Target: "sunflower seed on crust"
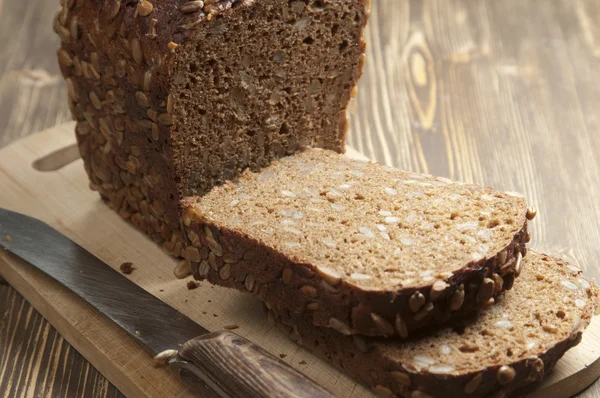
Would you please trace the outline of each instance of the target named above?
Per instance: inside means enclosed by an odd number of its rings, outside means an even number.
[[[395,330],[393,325],[385,319],[379,315],[374,313],[371,313],[371,318],[379,332],[384,336],[391,336],[395,334]]]
[[[425,304],[426,300],[424,295],[420,292],[419,291],[415,291],[411,296],[409,300],[409,306],[412,312],[415,313],[419,311]]]

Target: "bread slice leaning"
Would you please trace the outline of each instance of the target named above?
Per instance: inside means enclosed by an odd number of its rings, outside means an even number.
[[[522,197],[435,177],[396,170],[373,163],[357,161],[330,151],[311,149],[276,162],[259,173],[246,172],[238,180],[216,188],[202,198],[184,200],[183,220],[189,245],[183,252],[192,265],[196,278],[254,293],[273,307],[300,315],[309,313],[315,325],[330,327],[345,334],[408,337],[413,330],[442,323],[469,313],[492,302],[495,295],[511,286],[520,269],[528,237],[527,218],[531,216]]]
[[[269,312],[271,320],[276,319],[282,329],[294,340],[374,389],[382,396],[421,397],[503,397],[516,390],[541,379],[547,374],[566,351],[580,342],[582,333],[590,321],[598,304],[598,287],[584,278],[581,270],[555,258],[530,251],[524,262],[522,274],[513,288],[497,298],[496,303],[477,317],[454,328],[441,329],[430,335],[413,341],[340,335],[331,329],[314,327],[305,318],[293,316],[286,312]]]

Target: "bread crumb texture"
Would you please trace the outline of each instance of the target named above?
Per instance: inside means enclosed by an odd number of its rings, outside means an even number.
[[[353,160],[326,150],[310,149],[295,156],[282,159],[259,173],[246,172],[237,180],[214,189],[194,204],[192,217],[210,222],[251,238],[297,263],[310,264],[327,275],[332,275],[364,290],[374,290],[428,286],[452,276],[455,272],[495,255],[510,245],[526,223],[526,205],[522,198],[481,187],[423,174],[410,173],[372,163]]]

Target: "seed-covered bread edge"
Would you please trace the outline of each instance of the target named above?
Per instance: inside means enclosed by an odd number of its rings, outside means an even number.
[[[530,239],[527,229],[527,216],[523,216],[524,224],[505,248],[492,256],[469,263],[444,280],[438,280],[417,288],[386,290],[364,290],[343,280],[336,275],[310,264],[299,263],[274,250],[259,240],[213,223],[194,211],[194,204],[202,199],[188,198],[181,202],[183,209],[182,222],[186,230],[188,245],[183,252],[195,278],[199,280],[206,280],[214,284],[252,293],[271,306],[280,310],[288,310],[298,315],[311,314],[314,325],[332,328],[346,335],[359,334],[370,336],[399,336],[406,339],[416,330],[442,324],[465,316],[492,304],[496,295],[511,288],[515,278],[519,275],[523,257],[527,254],[526,244]]]
[[[526,390],[531,385],[542,380],[553,368],[566,351],[580,343],[583,332],[599,309],[599,288],[592,280],[588,290],[588,299],[583,309],[580,322],[576,324],[568,337],[557,342],[541,354],[512,362],[486,366],[477,371],[460,374],[447,374],[436,372],[410,372],[398,361],[383,350],[375,349],[378,345],[384,347],[387,341],[367,337],[353,336],[342,336],[332,330],[325,328],[316,328],[304,317],[298,317],[286,311],[281,312],[267,304],[265,306],[269,322],[277,327],[292,340],[374,390],[381,397],[415,397],[422,398],[456,396],[504,398]],[[561,260],[555,260],[559,266],[571,267]]]

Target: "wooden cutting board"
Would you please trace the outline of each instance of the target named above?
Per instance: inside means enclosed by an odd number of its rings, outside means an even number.
[[[211,331],[231,325],[240,326],[235,332],[249,339],[304,373],[340,397],[372,397],[373,393],[347,376],[289,340],[268,323],[258,300],[249,295],[203,283],[196,290],[187,290],[185,280],[176,280],[172,272],[175,261],[101,202],[97,194],[89,190],[88,181],[80,160],[68,161],[78,158],[72,124],[65,124],[24,139],[0,151],[0,206],[44,220],[116,269],[125,261],[134,262],[135,270],[129,277],[140,286]],[[4,253],[0,253],[0,275],[16,289],[88,360],[126,395],[134,397],[192,396],[169,370],[154,368],[148,355],[116,327],[74,295],[31,267]],[[568,397],[584,389],[600,375],[600,318],[596,317],[587,330],[580,345],[568,352],[555,369],[532,395],[542,397],[552,394],[553,398]],[[349,156],[362,157],[357,153],[349,149]]]

